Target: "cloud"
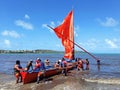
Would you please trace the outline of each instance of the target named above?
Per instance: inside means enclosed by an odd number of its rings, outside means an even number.
[[[111,17],[106,17],[104,21],[100,20],[102,19],[97,19],[97,20],[102,26],[109,27],[114,27],[118,25],[119,23],[120,22]]]
[[[29,15],[25,14],[24,18],[26,19],[30,19]]]
[[[17,26],[21,26],[21,27],[29,30],[33,30],[34,27],[33,26],[31,23],[28,23],[21,20],[16,20],[15,23]]]
[[[47,25],[49,24],[42,24],[42,27],[45,28],[49,29],[51,33],[52,32],[53,34],[53,30],[51,30]],[[50,26],[53,28],[54,28],[56,24],[55,23],[54,21],[51,21],[49,25]],[[58,21],[58,23],[59,23],[59,22]]]
[[[55,45],[59,48],[63,47],[63,45],[61,44],[57,44]]]
[[[111,48],[118,48],[117,44],[114,42],[118,41],[116,39],[112,40],[108,39],[105,39],[105,41],[110,47]]]
[[[57,21],[57,22],[51,21],[50,24],[42,24],[42,27],[45,27],[46,28],[47,25],[51,26],[52,27],[54,28],[60,25],[61,25],[61,22],[60,21]],[[49,28],[47,27],[47,28]]]
[[[55,22],[53,21],[51,21],[50,24],[52,27],[55,27]]]
[[[44,28],[48,28],[49,29],[47,25],[48,24],[42,24],[43,29]]]
[[[10,31],[6,30],[1,33],[3,36],[9,36],[15,38],[19,38],[21,36],[15,31]]]
[[[11,44],[10,41],[6,39],[5,38],[4,43],[8,48]]]
[[[79,45],[83,47],[85,48],[83,49],[87,48],[85,49],[92,49],[92,50],[96,49],[96,46],[97,48],[100,41],[95,39],[96,38],[92,38],[88,40],[87,40],[84,42],[79,42]]]
[[[74,34],[77,38],[78,36],[77,30],[78,32],[80,29],[80,27],[78,25],[74,27]]]
[[[94,49],[95,48],[96,48],[98,43],[100,42],[94,38],[91,39],[86,42],[86,44],[87,46]]]

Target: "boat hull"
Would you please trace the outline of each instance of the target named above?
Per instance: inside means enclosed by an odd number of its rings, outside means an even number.
[[[31,83],[32,82],[37,81],[37,78],[38,72],[34,72],[30,73],[26,72],[21,72],[23,84]],[[46,76],[44,77],[47,77],[55,75],[61,72],[63,70],[57,69],[48,69],[50,70],[46,70],[44,75]]]
[[[32,73],[26,72],[21,72],[23,84],[25,84],[37,81],[37,78],[38,72],[30,72]],[[57,68],[51,68],[53,69],[46,70],[44,76],[47,77],[48,77],[61,73],[64,68],[59,68],[55,69]],[[67,66],[67,71],[71,70],[71,68],[72,70],[74,66],[75,68],[75,63],[70,64],[72,65]]]

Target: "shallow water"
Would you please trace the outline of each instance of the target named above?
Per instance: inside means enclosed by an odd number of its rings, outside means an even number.
[[[89,72],[79,72],[75,70],[73,70],[69,72],[67,77],[63,75],[62,74],[58,75],[48,78],[49,79],[45,81],[47,82],[41,82],[43,83],[36,84],[36,82],[31,83],[23,85],[22,83],[16,84],[15,85],[15,81],[12,75],[6,75],[5,78],[7,77],[7,80],[9,77],[10,81],[5,81],[1,83],[0,84],[0,90],[120,90],[120,84],[110,83],[100,83],[94,80],[90,81],[84,80],[86,79],[82,78],[89,74]],[[105,78],[104,80],[106,81]],[[98,80],[99,82],[99,79]]]
[[[64,80],[64,78],[60,79],[59,78],[52,81],[52,82],[45,84],[36,85],[36,83],[32,83],[27,85],[22,85],[21,83],[16,85],[15,83],[15,79],[13,75],[13,67],[15,63],[16,60],[20,60],[21,62],[21,64],[24,68],[26,65],[28,60],[29,61],[31,58],[34,62],[35,61],[37,57],[41,58],[43,62],[45,59],[49,59],[51,62],[51,64],[55,63],[55,61],[61,59],[62,55],[63,56],[62,52],[61,54],[53,53],[51,54],[45,53],[41,54],[0,54],[0,62],[1,60],[0,67],[0,81],[3,81],[1,82],[0,83],[0,90],[23,90],[23,88],[31,88],[28,90],[35,90],[42,85],[43,89],[44,89],[45,86],[48,85],[46,89],[47,90],[50,88],[49,90],[73,90],[74,87],[74,90],[120,90],[120,54],[95,54],[96,57],[100,58],[101,62],[101,65],[99,69],[96,63],[96,60],[95,60],[91,57],[86,54],[76,54],[76,57],[80,57],[83,59],[84,59],[88,58],[90,62],[90,70],[88,71],[79,72],[75,70],[70,74],[68,75],[73,78],[74,78],[74,80],[69,82],[69,81],[67,78],[65,82]],[[52,84],[50,83],[55,84],[53,87],[50,87],[48,86]],[[60,83],[57,82],[62,82],[60,81],[64,81],[64,82]],[[61,87],[65,87],[61,89],[60,89]],[[72,87],[70,87],[71,85]],[[73,86],[72,85],[73,83]]]

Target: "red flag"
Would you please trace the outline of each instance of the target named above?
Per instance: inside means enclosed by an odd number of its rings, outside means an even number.
[[[66,17],[64,20],[62,24],[55,28],[54,29],[54,30],[56,34],[61,40],[62,42],[63,47],[64,45],[65,51],[64,57],[70,59],[70,60],[74,59],[74,34],[73,19],[73,11],[71,11]]]

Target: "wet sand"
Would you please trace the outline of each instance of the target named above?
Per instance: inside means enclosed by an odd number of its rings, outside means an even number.
[[[84,79],[89,76],[90,72],[89,71],[87,72],[80,72],[73,70],[68,73],[68,76],[65,76],[61,74],[59,75],[57,75],[47,78],[45,82],[42,82],[38,84],[36,84],[36,82],[31,83],[23,85],[22,83],[15,84],[15,79],[13,75],[0,74],[0,90],[120,90],[120,84],[117,84],[113,82],[114,83],[110,83],[104,84],[106,83],[100,83],[94,80],[93,81],[95,82],[89,81],[92,79]]]

